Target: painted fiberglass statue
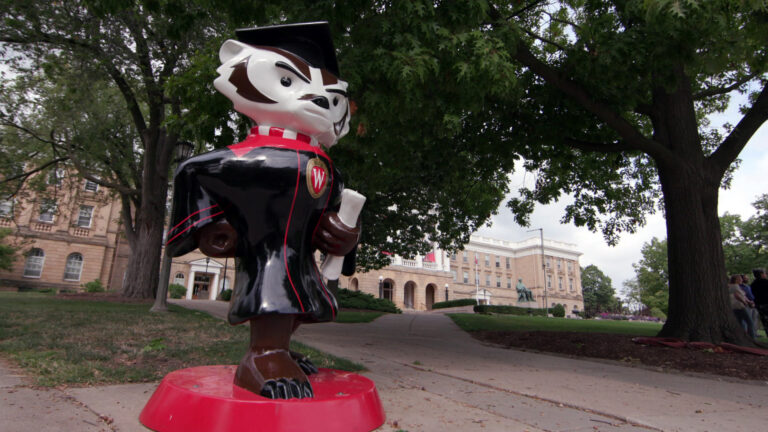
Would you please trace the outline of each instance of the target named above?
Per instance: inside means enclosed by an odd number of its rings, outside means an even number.
[[[338,215],[343,186],[340,175],[325,152],[349,131],[349,112],[346,82],[340,80],[328,23],[307,23],[237,30],[237,40],[227,40],[220,49],[219,77],[214,81],[215,88],[233,101],[235,109],[252,119],[256,124],[243,142],[188,159],[178,169],[175,176],[172,227],[168,234],[167,247],[172,256],[178,256],[197,248],[212,257],[237,257],[236,282],[228,316],[229,324],[250,323],[251,333],[250,347],[236,371],[235,384],[261,396],[284,399],[313,397],[313,391],[307,375],[318,371],[309,360],[287,348],[291,335],[299,324],[334,320],[337,310],[337,302],[325,285],[314,256],[316,249],[331,256],[344,257],[344,275],[354,272],[354,253],[360,233],[357,215],[351,225]]]

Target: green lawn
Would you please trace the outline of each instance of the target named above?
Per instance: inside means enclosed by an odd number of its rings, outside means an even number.
[[[170,313],[149,313],[150,304],[129,304],[58,299],[48,294],[0,292],[0,354],[17,361],[39,385],[52,386],[63,384],[98,384],[153,381],[176,369],[209,364],[238,364],[248,345],[248,327],[243,325],[233,326],[203,313],[169,305]],[[354,371],[364,369],[361,365],[323,353],[301,344],[293,343],[291,348],[309,356],[317,366]]]
[[[374,311],[347,311],[341,310],[336,317],[336,322],[343,323],[366,323],[370,322],[383,315],[384,315],[384,312]]]
[[[615,333],[643,336],[655,336],[661,328],[661,323],[626,321],[598,320],[577,320],[561,318],[552,318],[506,315],[454,314],[448,314],[464,331],[549,331],[572,332]]]

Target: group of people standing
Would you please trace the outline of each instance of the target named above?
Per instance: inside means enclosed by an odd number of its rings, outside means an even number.
[[[730,296],[731,306],[737,318],[741,323],[748,335],[754,339],[757,337],[758,317],[762,323],[764,328],[768,333],[768,276],[765,269],[753,269],[754,281],[750,284],[746,275],[732,275],[728,285]]]

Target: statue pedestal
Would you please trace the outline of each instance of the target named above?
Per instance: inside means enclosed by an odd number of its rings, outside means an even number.
[[[524,308],[537,309],[539,308],[538,304],[534,301],[518,301],[516,305],[517,307]]]
[[[256,395],[233,384],[236,365],[218,365],[189,368],[172,372],[165,377],[140,414],[139,421],[148,428],[158,432],[259,431],[349,431],[372,431],[384,423],[385,415],[373,381],[353,373],[327,369],[322,369],[309,377],[315,394],[313,399],[273,400]]]

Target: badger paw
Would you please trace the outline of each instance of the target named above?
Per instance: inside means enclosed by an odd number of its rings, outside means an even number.
[[[264,384],[261,391],[261,396],[272,399],[311,398],[313,397],[313,391],[309,382],[303,382],[293,379],[279,379],[275,380],[267,380]]]
[[[298,365],[306,375],[309,375],[318,373],[318,369],[312,362],[309,358],[300,353],[294,351],[290,351],[290,356]]]

